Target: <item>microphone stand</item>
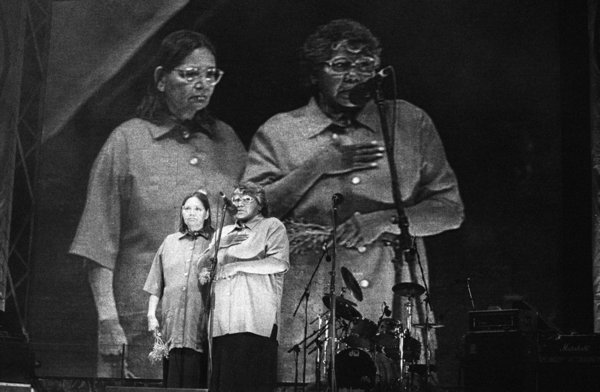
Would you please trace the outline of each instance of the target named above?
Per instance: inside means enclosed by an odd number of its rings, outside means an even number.
[[[336,268],[336,259],[337,254],[336,250],[337,244],[336,234],[337,228],[337,203],[334,197],[332,205],[332,220],[333,224],[332,237],[332,256],[330,278],[330,290],[329,294],[330,300],[330,314],[329,327],[330,349],[330,367],[329,371],[330,381],[330,392],[337,392],[335,368],[335,364],[336,324],[336,305],[335,290]]]
[[[212,337],[214,319],[213,321],[214,300],[213,302],[214,294],[214,289],[213,282],[215,277],[218,260],[218,255],[225,216],[227,209],[226,203],[223,203],[222,211],[222,215],[220,219],[220,223],[218,224],[215,238],[214,255],[211,260],[211,267],[207,293],[207,304],[206,311],[209,317],[208,329],[207,333],[209,346],[208,351],[208,364],[207,387],[210,387],[212,372]]]
[[[422,265],[416,249],[416,244],[409,231],[409,223],[403,205],[399,181],[399,177],[395,160],[394,150],[395,136],[393,132],[390,132],[385,110],[385,100],[381,86],[382,84],[382,79],[378,79],[373,92],[375,101],[377,105],[383,134],[388,162],[390,170],[393,198],[397,214],[397,218],[393,219],[393,223],[396,223],[400,229],[400,235],[392,243],[394,251],[395,257],[392,261],[395,263],[399,263],[403,260],[410,264],[414,263],[417,259],[423,280],[426,295],[425,304],[425,331],[423,337],[425,349],[425,360],[426,372],[425,391],[427,391],[430,371],[428,348],[429,322],[429,293]]]
[[[324,257],[327,253],[327,245],[325,242],[323,245],[323,252],[320,257],[318,262],[309,280],[299,301],[293,314],[293,317],[295,317],[298,310],[304,299],[305,301],[305,305],[304,309],[305,317],[304,326],[303,355],[303,391],[306,381],[307,350],[308,328],[308,306],[310,294],[310,289],[313,280],[321,264]],[[298,345],[293,346],[288,352],[288,353],[292,351]]]
[[[402,197],[399,184],[399,178],[395,161],[394,150],[394,134],[390,132],[385,111],[385,99],[381,88],[382,80],[378,80],[374,92],[374,100],[377,104],[382,131],[384,138],[386,153],[391,175],[392,191],[393,198],[397,213],[397,217],[393,218],[392,222],[397,224],[400,230],[400,234],[396,240],[392,241],[395,257],[392,261],[399,264],[403,259],[408,262],[413,262],[416,254],[416,247],[414,241],[409,232],[409,223],[403,206]]]

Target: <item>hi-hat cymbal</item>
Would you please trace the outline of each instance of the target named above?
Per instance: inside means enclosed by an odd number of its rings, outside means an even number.
[[[412,327],[420,329],[423,329],[427,327],[429,329],[435,329],[444,327],[444,325],[442,324],[429,323],[427,324],[422,323],[418,323],[416,324],[412,324]]]
[[[352,274],[346,267],[341,267],[341,273],[346,286],[351,292],[356,300],[361,301],[363,300],[363,294],[361,289],[357,281]]]
[[[409,297],[418,296],[422,295],[425,291],[424,287],[416,283],[410,282],[402,282],[404,283],[399,283],[393,286],[392,291],[397,294],[401,296],[405,296]]]
[[[336,304],[336,316],[351,321],[362,317],[361,313],[356,309],[355,310],[356,303],[350,301],[338,296],[335,296]],[[323,302],[327,308],[331,310],[330,303],[330,296],[326,294],[323,298]]]

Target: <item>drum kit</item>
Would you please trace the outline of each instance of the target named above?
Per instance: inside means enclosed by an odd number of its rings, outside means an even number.
[[[423,367],[419,362],[422,350],[427,358],[427,339],[423,339],[423,344],[414,337],[416,329],[434,329],[444,325],[427,323],[413,323],[413,313],[414,301],[425,293],[425,288],[417,283],[407,282],[394,285],[392,289],[395,294],[406,299],[404,305],[407,311],[404,323],[391,317],[392,313],[384,302],[382,314],[376,322],[363,317],[357,309],[356,303],[344,298],[344,288],[340,295],[335,297],[336,318],[335,323],[336,335],[331,343],[329,311],[318,317],[318,330],[306,339],[312,340],[307,346],[314,346],[310,353],[317,351],[317,383],[320,383],[320,368],[331,371],[330,357],[322,347],[331,347],[335,350],[334,361],[335,376],[337,387],[353,390],[376,391],[423,391],[422,386],[415,386],[415,373],[420,373],[419,369]],[[346,288],[358,302],[362,301],[363,295],[360,286],[350,271],[342,266],[341,271]],[[331,295],[324,295],[323,304],[331,310]],[[428,373],[430,366],[426,362],[425,368]]]

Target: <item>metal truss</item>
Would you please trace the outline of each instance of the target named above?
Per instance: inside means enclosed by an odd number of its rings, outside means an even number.
[[[28,342],[27,321],[28,305],[32,266],[33,240],[35,224],[36,196],[35,183],[42,136],[44,102],[51,19],[51,0],[25,0],[24,43],[21,90],[17,126],[15,164],[11,229],[8,258],[8,291],[6,297],[6,314],[16,316],[23,336]]]

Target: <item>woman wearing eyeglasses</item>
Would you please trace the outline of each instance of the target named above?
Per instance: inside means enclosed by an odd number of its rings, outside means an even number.
[[[364,299],[356,307],[365,319],[378,320],[386,303],[393,304],[394,318],[401,318],[402,306],[399,297],[393,298],[392,288],[398,281],[424,283],[418,263],[392,263],[394,250],[383,241],[389,234],[399,234],[399,229],[393,220],[397,214],[392,191],[392,183],[378,108],[371,96],[361,87],[380,72],[382,50],[379,41],[367,27],[353,20],[339,19],[318,27],[306,40],[301,51],[307,86],[312,94],[306,105],[290,112],[277,114],[263,124],[253,138],[243,179],[262,184],[270,201],[273,215],[283,219],[290,232],[292,271],[286,278],[282,309],[282,353],[304,339],[304,320],[311,321],[327,310],[322,301],[330,282],[329,270],[322,265],[314,277],[307,315],[292,315],[315,268],[324,242],[329,242],[332,229],[332,194],[341,193],[345,200],[338,208],[337,246],[336,253],[339,266],[348,268],[359,283]],[[432,120],[423,110],[405,101],[387,100],[385,109],[391,133],[395,135],[395,154],[399,188],[410,225],[410,234],[415,236],[426,280],[428,275],[423,237],[459,227],[463,219],[463,207],[454,173],[446,159],[444,148]],[[293,381],[297,367],[288,355],[287,360],[281,361],[281,381]],[[306,381],[314,380],[316,374],[313,357],[308,357]],[[414,320],[423,323],[425,312],[422,303]],[[436,349],[433,335],[428,346],[432,353]],[[340,286],[344,283],[339,273],[336,280]],[[360,92],[358,99],[353,99],[351,92]]]
[[[280,323],[280,309],[284,275],[289,267],[289,244],[284,224],[276,218],[268,217],[268,207],[263,188],[253,183],[244,183],[235,188],[231,200],[236,208],[235,216],[236,223],[223,228],[219,246],[216,268],[212,285],[213,304],[209,330],[212,337],[212,366],[210,390],[217,392],[266,392],[275,390],[277,365],[277,334]],[[214,253],[214,243],[200,261],[199,269],[210,269],[209,259]]]
[[[163,340],[167,344],[168,357],[163,359],[163,379],[165,387],[176,388],[200,388],[206,385],[207,363],[205,293],[197,283],[199,272],[197,268],[197,260],[209,245],[214,230],[211,224],[210,207],[207,195],[202,191],[197,191],[186,196],[181,205],[179,230],[167,236],[156,253],[143,290],[150,294],[148,305],[148,331],[153,332],[160,332]],[[156,313],[159,301],[162,306],[162,329]]]
[[[89,180],[87,202],[70,253],[85,259],[89,270],[89,279],[98,314],[98,377],[122,377],[122,356],[125,347],[125,375],[146,378],[161,378],[161,366],[151,366],[147,357],[154,341],[146,326],[146,299],[142,290],[156,251],[165,237],[177,229],[180,202],[190,189],[208,189],[210,203],[216,205],[219,190],[232,189],[242,173],[246,152],[241,142],[231,127],[211,115],[207,108],[223,73],[217,66],[215,48],[207,37],[197,32],[182,30],[170,34],[162,42],[151,65],[152,76],[146,94],[136,112],[136,117],[121,124],[112,132],[95,161]]]

